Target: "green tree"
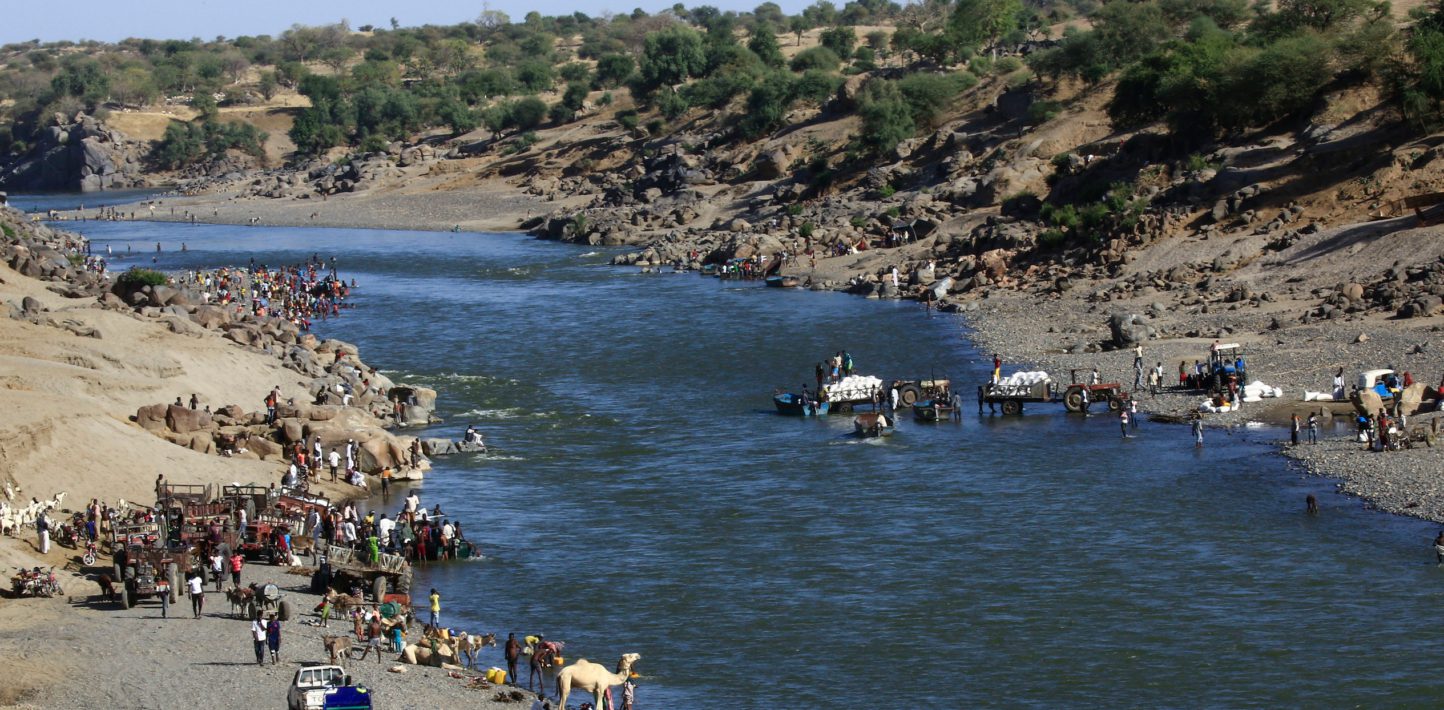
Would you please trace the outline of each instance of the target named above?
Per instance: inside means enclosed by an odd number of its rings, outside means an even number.
[[[759,22],[752,30],[748,43],[747,48],[755,54],[767,65],[771,67],[782,67],[785,61],[772,24],[765,22]]]
[[[448,99],[440,103],[436,110],[437,115],[450,129],[453,135],[460,135],[475,129],[479,123],[478,116],[460,100]]]
[[[793,57],[789,68],[796,72],[801,72],[811,69],[817,69],[825,71],[835,71],[841,64],[840,57],[827,47],[818,46],[804,50]]]
[[[701,35],[687,27],[674,25],[646,36],[639,71],[640,84],[644,91],[654,91],[659,87],[677,85],[692,77],[701,75],[708,65]]]
[[[1020,0],[960,0],[948,20],[948,33],[951,39],[962,46],[974,49],[984,48],[989,49],[995,58],[999,39],[1017,27],[1024,8]]]
[[[511,104],[508,112],[510,125],[521,131],[527,131],[539,127],[546,116],[547,106],[542,100],[534,96],[526,96]]]
[[[753,88],[748,97],[746,112],[738,124],[738,129],[744,137],[755,137],[767,133],[782,125],[783,120],[793,100],[793,78],[786,73],[778,71],[769,74]]]
[[[551,64],[538,60],[528,60],[520,63],[515,70],[515,78],[522,88],[528,91],[539,92],[551,89],[555,81],[555,78]]]
[[[757,22],[764,22],[776,26],[786,22],[786,16],[781,7],[776,2],[764,2],[756,7],[752,13]]]
[[[863,126],[857,141],[871,154],[881,156],[893,151],[898,144],[914,135],[916,127],[912,117],[912,111],[896,83],[886,80],[872,79],[860,91],[858,113]]]
[[[896,87],[909,108],[910,116],[915,126],[934,129],[948,107],[962,91],[976,84],[977,78],[965,72],[950,74],[916,73],[904,77],[896,82]]]
[[[821,46],[830,50],[840,58],[851,58],[856,44],[856,33],[851,27],[841,26],[827,29],[822,32],[819,41]]]
[[[635,63],[631,55],[616,53],[602,55],[597,61],[596,78],[598,85],[605,87],[618,87],[630,78],[635,68]]]
[[[280,85],[275,71],[261,71],[258,82],[258,91],[266,101],[272,100],[279,90]]]

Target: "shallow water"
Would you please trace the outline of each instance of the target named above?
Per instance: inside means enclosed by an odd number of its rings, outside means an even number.
[[[1432,614],[1441,578],[1427,544],[1435,531],[1423,523],[1370,512],[1323,481],[1298,475],[1268,449],[1276,430],[1208,431],[1206,449],[1194,451],[1186,428],[1145,423],[1135,438],[1121,439],[1115,418],[1080,418],[1040,405],[1019,419],[968,413],[960,424],[921,425],[905,417],[896,435],[885,441],[853,441],[849,418],[789,419],[771,412],[771,387],[810,382],[815,361],[846,346],[862,372],[979,382],[988,367],[965,339],[965,321],[905,304],[769,289],[688,275],[644,275],[603,265],[611,254],[503,235],[106,223],[79,225],[101,248],[133,244],[146,266],[159,239],[163,268],[299,261],[312,253],[338,255],[343,276],[359,280],[355,309],[318,330],[360,344],[365,359],[403,381],[436,387],[445,421],[428,434],[457,437],[469,422],[485,431],[493,454],[442,459],[422,488],[423,501],[458,516],[487,559],[430,567],[417,585],[442,590],[446,623],[480,631],[537,633],[569,642],[566,655],[611,663],[623,652],[642,653],[638,708],[822,707],[855,702],[865,707],[1437,705],[1444,695],[1434,672]],[[1306,494],[1319,494],[1325,512],[1314,519],[1302,513]]]

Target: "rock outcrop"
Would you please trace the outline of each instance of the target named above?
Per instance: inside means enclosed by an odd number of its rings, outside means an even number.
[[[0,164],[0,187],[18,191],[81,191],[85,192],[146,186],[141,163],[142,147],[93,117],[82,113],[71,119],[56,116],[54,123],[42,131],[40,140],[28,152],[11,162]]]

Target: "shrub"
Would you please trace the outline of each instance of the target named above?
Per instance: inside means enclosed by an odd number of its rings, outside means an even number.
[[[946,108],[961,92],[977,83],[976,77],[968,73],[952,74],[915,73],[897,81],[897,88],[908,106],[913,121],[917,126],[934,127]]]
[[[747,102],[747,112],[738,123],[738,129],[745,137],[754,137],[769,132],[780,125],[793,99],[793,79],[784,72],[776,72],[766,77],[750,92]]]
[[[822,32],[819,39],[820,46],[829,50],[839,57],[852,57],[856,43],[856,34],[852,27],[831,27]]]
[[[548,109],[545,103],[535,96],[527,96],[511,104],[508,110],[509,124],[522,131],[529,131],[539,126],[546,115]]]
[[[607,54],[598,59],[596,71],[596,82],[602,87],[616,87],[627,81],[634,71],[635,63],[630,55],[622,54]]]
[[[1028,117],[1030,122],[1036,124],[1040,124],[1053,119],[1061,112],[1062,106],[1059,102],[1043,100],[1045,101],[1034,101],[1028,108]]]
[[[633,110],[625,110],[617,113],[616,120],[619,125],[626,130],[631,131],[636,129],[639,124],[639,116],[637,112]]]
[[[167,277],[162,272],[136,267],[132,267],[120,275],[117,280],[119,284],[136,287],[145,286],[159,286],[167,284]]]
[[[844,81],[839,77],[816,69],[807,71],[794,83],[793,92],[796,99],[820,105],[829,100],[837,91]]]
[[[803,72],[810,69],[816,69],[826,71],[836,71],[841,64],[841,60],[837,54],[828,48],[819,46],[804,50],[796,55],[791,61],[790,68],[796,72]]]
[[[815,226],[811,221],[805,222],[799,227],[799,234],[802,238],[807,239],[811,238],[815,232]]]
[[[688,100],[681,92],[663,91],[656,100],[657,108],[662,115],[669,120],[676,119],[685,113],[691,107]]]
[[[590,82],[591,78],[591,70],[584,64],[576,62],[571,62],[561,66],[558,72],[563,80],[569,82]]]
[[[916,129],[911,110],[896,82],[874,79],[865,85],[859,97],[858,113],[862,121],[862,132],[858,141],[873,155],[881,155],[892,151],[902,141],[912,137]]]

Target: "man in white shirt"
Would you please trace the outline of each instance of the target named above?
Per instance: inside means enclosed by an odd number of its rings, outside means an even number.
[[[391,542],[392,536],[395,526],[395,522],[389,518],[383,513],[377,524],[379,541],[382,547],[386,549],[391,549]]]
[[[255,653],[258,665],[264,665],[266,649],[266,627],[265,623],[261,618],[257,618],[253,622],[251,630]]]
[[[328,462],[330,470],[331,481],[336,481],[340,462],[340,455],[333,446],[328,455]]]
[[[191,597],[194,618],[200,618],[203,607],[204,600],[203,575],[197,570],[187,581],[188,592]]]

